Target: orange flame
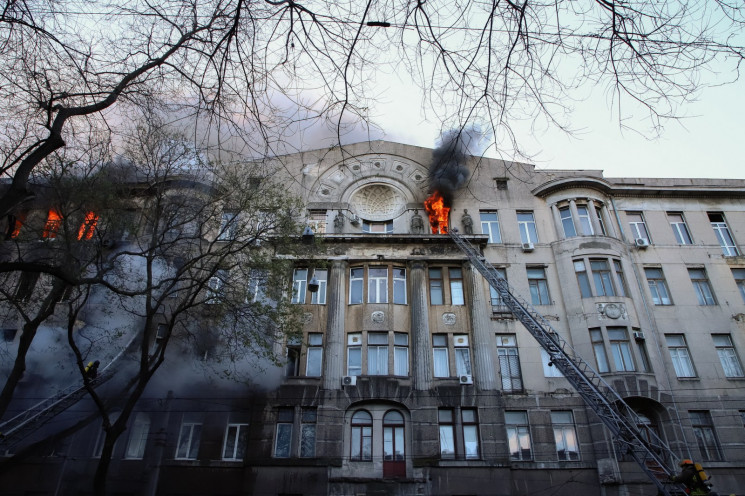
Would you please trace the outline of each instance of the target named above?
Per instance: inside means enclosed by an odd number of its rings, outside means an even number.
[[[448,231],[448,224],[450,207],[445,206],[443,197],[437,190],[424,201],[424,205],[425,209],[428,214],[431,228],[433,234],[446,234]]]
[[[99,217],[98,215],[91,211],[87,212],[84,220],[79,229],[78,236],[78,240],[84,239],[88,240],[92,239]]]
[[[48,217],[42,234],[43,238],[53,239],[56,238],[62,219],[61,215],[54,209],[50,209],[48,213]]]

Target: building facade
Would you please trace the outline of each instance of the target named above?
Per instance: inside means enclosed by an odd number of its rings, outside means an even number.
[[[548,355],[515,318],[447,234],[433,234],[423,204],[431,192],[432,150],[379,141],[277,158],[287,176],[288,189],[303,197],[305,221],[315,232],[316,244],[305,256],[294,256],[294,269],[286,277],[303,315],[302,336],[274,344],[284,362],[262,389],[184,389],[145,398],[115,450],[109,485],[112,494],[397,495],[482,495],[561,494],[654,495],[657,490],[628,455],[616,447],[613,437],[552,364]],[[605,178],[601,171],[539,170],[530,165],[467,156],[470,179],[453,194],[449,220],[507,280],[515,293],[523,295],[638,413],[643,431],[655,431],[679,456],[703,463],[720,494],[736,493],[745,487],[745,331],[745,202],[745,180]],[[51,454],[27,458],[0,473],[0,484],[14,494],[86,494],[86,477],[94,471],[101,427],[94,421],[60,439]],[[74,418],[77,406],[59,416]]]

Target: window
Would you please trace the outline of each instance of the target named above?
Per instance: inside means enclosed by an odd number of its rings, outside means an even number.
[[[369,375],[388,375],[388,333],[382,332],[368,332],[368,356],[367,370]]]
[[[520,461],[532,459],[532,453],[530,432],[527,413],[526,411],[505,411],[505,421],[511,460]]]
[[[319,289],[315,292],[311,293],[311,304],[323,305],[326,304],[327,281],[328,273],[327,269],[316,269],[313,271],[313,275],[316,279],[319,285]]]
[[[689,411],[692,426],[700,452],[701,459],[704,461],[717,461],[722,460],[721,450],[714,428],[710,412],[707,410],[700,410],[696,411]]]
[[[362,372],[362,337],[361,333],[350,333],[348,336],[347,359],[347,375],[352,376],[359,376]]]
[[[490,292],[490,299],[492,307],[494,312],[500,312],[507,311],[506,306],[501,296],[497,290],[489,284]],[[505,268],[495,268],[496,271],[502,279],[506,282],[507,280],[507,276]]]
[[[267,276],[266,271],[254,269],[250,271],[247,287],[245,302],[247,303],[260,302],[266,302]]]
[[[597,296],[615,296],[616,294],[612,279],[609,265],[607,260],[603,259],[591,259],[590,264]]]
[[[661,268],[648,267],[644,269],[652,297],[653,303],[656,305],[672,305],[672,303],[664,276]]]
[[[325,234],[327,226],[327,214],[326,210],[310,210],[308,218],[308,224],[311,229],[317,234]]]
[[[640,359],[641,371],[644,372],[652,372],[651,364],[648,353],[646,349],[645,341],[644,339],[636,338],[637,347],[638,355]]]
[[[316,408],[303,408],[301,414],[301,428],[300,451],[300,457],[315,457],[316,434],[317,412]]]
[[[308,268],[295,268],[293,275],[293,279],[292,298],[291,303],[296,304],[303,304],[306,300],[306,292],[308,276]]]
[[[372,416],[367,411],[361,410],[353,413],[351,424],[351,459],[355,461],[368,461],[372,460]]]
[[[488,243],[501,243],[501,236],[499,226],[498,214],[494,211],[481,211],[480,213],[481,229],[483,234],[488,234]]]
[[[368,303],[388,303],[388,267],[370,267],[368,270]]]
[[[441,305],[446,304],[446,297],[444,293],[444,287],[449,288],[450,296],[450,301],[452,305],[464,305],[465,303],[462,273],[462,268],[430,268],[428,272],[429,276],[430,302],[431,305]],[[446,273],[448,278],[448,282],[446,285],[443,277]]]
[[[80,240],[89,240],[93,237],[97,223],[99,219],[98,215],[91,211],[88,211],[79,229],[77,239]]]
[[[379,222],[363,220],[362,224],[362,228],[363,232],[367,233],[380,234],[389,234],[393,233],[393,220]]]
[[[533,212],[517,212],[517,219],[522,243],[532,243],[534,244],[538,242],[537,232]]]
[[[309,333],[308,336],[307,357],[306,364],[306,376],[311,377],[319,377],[322,375],[323,341],[323,334],[319,333]]]
[[[578,218],[580,226],[581,232],[584,235],[594,235],[594,230],[591,221],[589,212],[587,206],[583,205],[577,205]]]
[[[692,239],[682,213],[676,212],[668,212],[667,216],[677,243],[681,245],[688,245],[692,244]]]
[[[349,304],[359,304],[363,302],[364,269],[360,267],[350,269],[350,293]]]
[[[349,304],[363,304],[364,296],[363,291],[366,287],[368,303],[389,303],[389,287],[393,287],[393,304],[407,304],[406,272],[404,268],[377,265],[368,267],[355,267],[350,269],[350,283]]]
[[[406,269],[402,268],[393,267],[393,304],[407,304],[406,277]]]
[[[563,375],[553,363],[549,354],[545,349],[541,348],[540,350],[541,354],[541,358],[543,369],[544,377],[549,378],[560,377],[564,377]]]
[[[722,213],[714,212],[709,212],[708,215],[710,222],[721,247],[724,256],[736,256],[740,254],[732,236]]]
[[[593,296],[588,277],[584,260],[575,260],[574,263],[574,267],[580,290],[582,298],[588,298]]]
[[[138,412],[135,416],[134,421],[130,429],[130,433],[125,455],[125,459],[142,459],[145,451],[150,425],[150,418],[146,413]]]
[[[454,422],[453,409],[440,408],[438,411],[439,433],[440,443],[440,454],[441,458],[455,458],[455,451]]]
[[[745,269],[739,268],[735,269],[732,269],[733,276],[743,301],[745,301]]]
[[[434,372],[434,377],[450,377],[449,368],[449,363],[447,342],[448,338],[447,334],[434,334],[433,337]]]
[[[394,333],[394,375],[399,376],[408,376],[409,374],[408,339],[408,334],[404,333]]]
[[[463,408],[461,411],[461,415],[465,455],[466,459],[480,459],[478,425],[477,410],[474,408]]]
[[[712,336],[724,373],[726,377],[744,377],[743,370],[739,359],[737,355],[730,334],[716,334]]]
[[[222,212],[221,219],[217,239],[221,241],[230,240],[234,240],[237,228],[237,214],[234,212]]]
[[[448,268],[449,277],[451,300],[452,305],[464,305],[465,303],[463,287],[462,269],[458,268]]]
[[[696,375],[690,356],[684,336],[681,334],[673,334],[665,336],[666,341],[677,377],[682,378],[686,378],[695,377]]]
[[[385,461],[403,461],[405,454],[404,427],[404,419],[402,414],[397,411],[388,411],[383,418],[383,455]]]
[[[59,212],[53,209],[49,209],[48,216],[42,233],[42,237],[46,239],[55,239],[57,236],[60,226],[61,226],[62,218]]]
[[[464,375],[471,375],[471,364],[469,344],[467,335],[454,335],[455,356],[456,370],[456,375],[460,377]]]
[[[547,281],[544,267],[527,267],[527,274],[532,303],[534,305],[547,305],[551,304],[549,296]]]
[[[395,376],[409,376],[409,362],[408,349],[409,337],[407,333],[386,332],[367,332],[363,340],[363,333],[349,333],[347,351],[347,375],[354,376],[359,376],[365,373],[369,375],[389,375],[392,369]]]
[[[551,418],[558,459],[564,461],[579,460],[579,447],[573,417],[572,411],[551,411]]]
[[[503,391],[522,391],[523,387],[518,352],[515,335],[497,335],[497,348],[498,354]]]
[[[629,293],[621,262],[618,260],[613,260],[613,264],[615,269],[618,282],[618,296],[627,296]]]
[[[292,434],[294,417],[294,409],[291,407],[278,408],[277,422],[275,436],[275,441],[274,456],[277,458],[286,458],[290,457],[291,451]]]
[[[622,327],[608,327],[607,330],[610,345],[611,353],[613,357],[616,370],[620,372],[630,372],[635,370],[635,368],[629,341],[627,329]]]
[[[247,444],[248,432],[248,424],[242,423],[228,423],[226,429],[223,448],[222,457],[223,460],[232,461],[239,461],[244,459]]]
[[[602,332],[599,328],[590,329],[591,340],[598,369],[598,372],[604,373],[610,372],[609,364],[605,348],[604,340]]]
[[[224,288],[228,280],[228,275],[227,271],[220,269],[208,280],[207,289],[207,298],[206,303],[213,304],[219,303],[219,302],[223,295]]]
[[[688,272],[698,299],[699,305],[709,306],[710,305],[717,305],[707,277],[705,269],[700,268],[694,269],[689,267]]]
[[[626,216],[629,222],[630,227],[631,231],[631,239],[643,239],[649,243],[650,240],[646,226],[643,216],[641,212],[626,212]]]
[[[565,237],[568,238],[577,236],[577,232],[572,218],[572,214],[570,209],[567,205],[566,207],[559,208],[559,212],[560,216]]]
[[[296,337],[288,338],[286,347],[287,353],[287,362],[285,366],[285,375],[288,377],[297,377],[300,373],[300,367],[301,345],[300,339]]]
[[[194,422],[182,422],[180,431],[175,459],[188,460],[197,458],[200,443],[202,424]]]

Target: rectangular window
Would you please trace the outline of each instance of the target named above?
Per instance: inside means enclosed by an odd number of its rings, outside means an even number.
[[[551,411],[551,417],[557,454],[559,460],[566,461],[579,460],[579,447],[573,417],[572,411]]]
[[[664,276],[661,268],[648,267],[644,269],[652,297],[653,303],[656,305],[672,305],[672,303]]]
[[[406,269],[402,268],[393,267],[393,304],[407,304],[406,277]]]
[[[315,457],[316,434],[317,412],[316,408],[303,408],[301,415],[301,428],[300,451],[300,457]]]
[[[705,269],[699,268],[694,269],[689,267],[688,272],[700,305],[708,306],[712,305],[716,305],[716,301],[712,292],[710,284],[707,277]]]
[[[295,268],[293,275],[293,279],[292,298],[291,303],[296,304],[304,304],[306,300],[306,293],[308,274],[308,268]]]
[[[678,212],[668,212],[667,215],[669,221],[675,238],[678,244],[683,245],[688,245],[692,244],[692,239],[682,213]]]
[[[135,416],[134,421],[130,429],[130,433],[125,455],[125,459],[142,459],[145,451],[150,425],[150,419],[148,414],[139,411]]]
[[[726,377],[742,377],[744,376],[741,364],[736,352],[730,334],[714,334],[712,336],[724,373]]]
[[[631,239],[642,239],[647,241],[647,243],[650,243],[650,239],[643,216],[641,212],[626,212],[626,216],[629,222],[631,233]]]
[[[388,267],[370,267],[368,270],[368,303],[388,303]]]
[[[480,214],[481,228],[483,234],[487,234],[489,238],[488,243],[501,243],[501,236],[499,226],[498,214],[494,211],[486,212],[488,211],[481,211]]]
[[[393,221],[388,221],[376,222],[363,220],[362,227],[363,232],[377,234],[393,234]]]
[[[490,292],[490,299],[492,307],[494,312],[499,312],[508,311],[504,302],[501,296],[497,290],[489,284]],[[506,282],[507,281],[506,268],[495,268],[496,271],[502,279]]]
[[[641,371],[644,372],[652,372],[651,364],[648,353],[646,347],[644,339],[635,338],[637,345],[638,355],[640,359]]]
[[[294,409],[291,407],[278,408],[277,425],[276,423],[275,443],[274,454],[275,458],[289,458],[291,453],[292,434],[294,417]]]
[[[616,370],[620,372],[630,372],[635,370],[627,329],[622,327],[608,327],[607,329],[611,352],[613,357]]]
[[[500,369],[503,390],[509,392],[522,391],[523,387],[518,351],[515,335],[497,335],[497,347]]]
[[[587,206],[583,205],[577,205],[578,218],[580,226],[581,231],[583,235],[594,235],[594,230],[591,221],[589,212]]]
[[[613,284],[609,265],[607,260],[603,259],[590,259],[590,265],[597,296],[616,296],[615,288]]]
[[[46,239],[55,239],[58,233],[59,229],[61,225],[62,219],[61,215],[54,209],[50,209],[48,213],[48,217],[46,222],[42,233],[42,237]]]
[[[590,329],[591,340],[598,369],[598,372],[603,373],[611,372],[610,370],[603,337],[602,332],[599,328]]]
[[[684,335],[680,334],[673,334],[665,336],[667,346],[669,350],[677,378],[686,378],[695,377],[696,375],[687,346]]]
[[[434,371],[434,377],[450,377],[449,367],[448,348],[447,344],[448,338],[448,334],[433,334],[433,349]]]
[[[444,305],[442,269],[438,268],[429,268],[429,278],[430,300],[431,305]]]
[[[577,236],[577,232],[572,218],[572,214],[570,209],[567,205],[566,207],[559,208],[559,212],[560,216],[565,237],[569,238]]]
[[[458,268],[449,268],[448,272],[449,278],[451,301],[452,305],[464,305],[465,303],[463,286],[462,269]]]
[[[193,422],[185,422],[181,424],[175,459],[181,459],[179,460],[197,459],[199,449],[201,434],[202,424]]]
[[[347,375],[352,376],[360,376],[362,372],[362,337],[361,333],[348,333],[347,360]]]
[[[217,239],[221,241],[234,240],[237,229],[237,214],[234,212],[223,212],[221,216],[221,220]]]
[[[287,362],[285,366],[285,375],[288,377],[295,377],[299,376],[300,372],[301,342],[300,338],[296,337],[289,337],[287,341],[286,350],[286,355]]]
[[[737,269],[732,269],[733,276],[740,293],[743,300],[745,303],[745,269],[739,268],[735,268]]]
[[[546,277],[545,268],[541,267],[527,267],[527,274],[532,303],[534,305],[547,305],[551,304],[549,296],[547,281]]]
[[[692,426],[700,452],[701,460],[706,461],[717,461],[722,460],[721,450],[718,439],[715,432],[711,415],[708,410],[699,410],[697,411],[689,411]]]
[[[244,459],[247,444],[248,434],[248,424],[242,423],[228,423],[226,429],[223,450],[222,459],[228,461],[239,461]]]
[[[409,376],[409,365],[408,342],[408,334],[404,333],[394,333],[394,375],[399,376]]]
[[[250,271],[246,289],[245,303],[250,303],[259,301],[262,302],[266,302],[267,276],[267,272],[265,271],[254,269]]]
[[[728,227],[723,214],[719,212],[709,212],[708,215],[710,222],[718,241],[725,256],[735,256],[739,255],[739,251],[736,245]]]
[[[472,375],[470,353],[468,337],[467,335],[453,335],[455,351],[456,373],[459,377],[465,375]]]
[[[478,425],[477,410],[474,408],[463,408],[461,411],[461,415],[463,434],[465,453],[466,459],[480,459]]]
[[[532,460],[532,452],[530,432],[527,413],[526,411],[505,411],[505,421],[511,460],[519,461]]]
[[[575,260],[574,263],[574,267],[580,290],[582,298],[589,298],[593,296],[588,277],[584,260]]]
[[[369,332],[368,335],[367,373],[370,375],[388,375],[388,332]]]
[[[440,408],[438,411],[439,435],[440,443],[440,454],[441,458],[451,459],[455,458],[455,450],[454,421],[453,410],[451,409]]]
[[[327,269],[316,269],[313,271],[313,275],[316,279],[319,285],[318,291],[311,293],[311,304],[322,305],[326,304],[327,282],[328,273]]]
[[[311,377],[319,377],[322,375],[323,341],[323,334],[319,333],[308,333],[307,359],[306,362],[306,376]]]
[[[538,241],[536,226],[533,212],[517,212],[517,221],[522,243],[531,243],[536,244]]]
[[[618,260],[613,260],[613,262],[617,278],[618,284],[618,296],[625,296],[629,295],[629,293],[621,262]]]
[[[207,298],[206,303],[213,304],[219,303],[220,300],[223,295],[224,288],[228,280],[228,273],[224,270],[219,270],[208,280],[207,289]]]
[[[325,234],[327,225],[327,210],[310,210],[308,218],[308,224],[311,228],[316,234]]]
[[[361,304],[363,300],[364,269],[362,267],[350,268],[350,289],[349,304]]]

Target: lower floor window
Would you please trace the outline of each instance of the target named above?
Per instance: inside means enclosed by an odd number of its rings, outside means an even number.
[[[532,456],[531,439],[527,413],[526,411],[510,411],[505,413],[505,419],[510,455],[511,459],[516,461],[531,460]]]
[[[248,424],[236,423],[229,423],[226,428],[225,439],[223,449],[223,460],[243,460],[247,442],[248,428]]]
[[[558,459],[566,461],[573,460],[579,460],[579,449],[572,411],[552,411],[551,416]]]
[[[200,442],[202,425],[201,423],[189,422],[184,422],[181,426],[178,443],[177,444],[176,459],[196,459],[198,454]]]

